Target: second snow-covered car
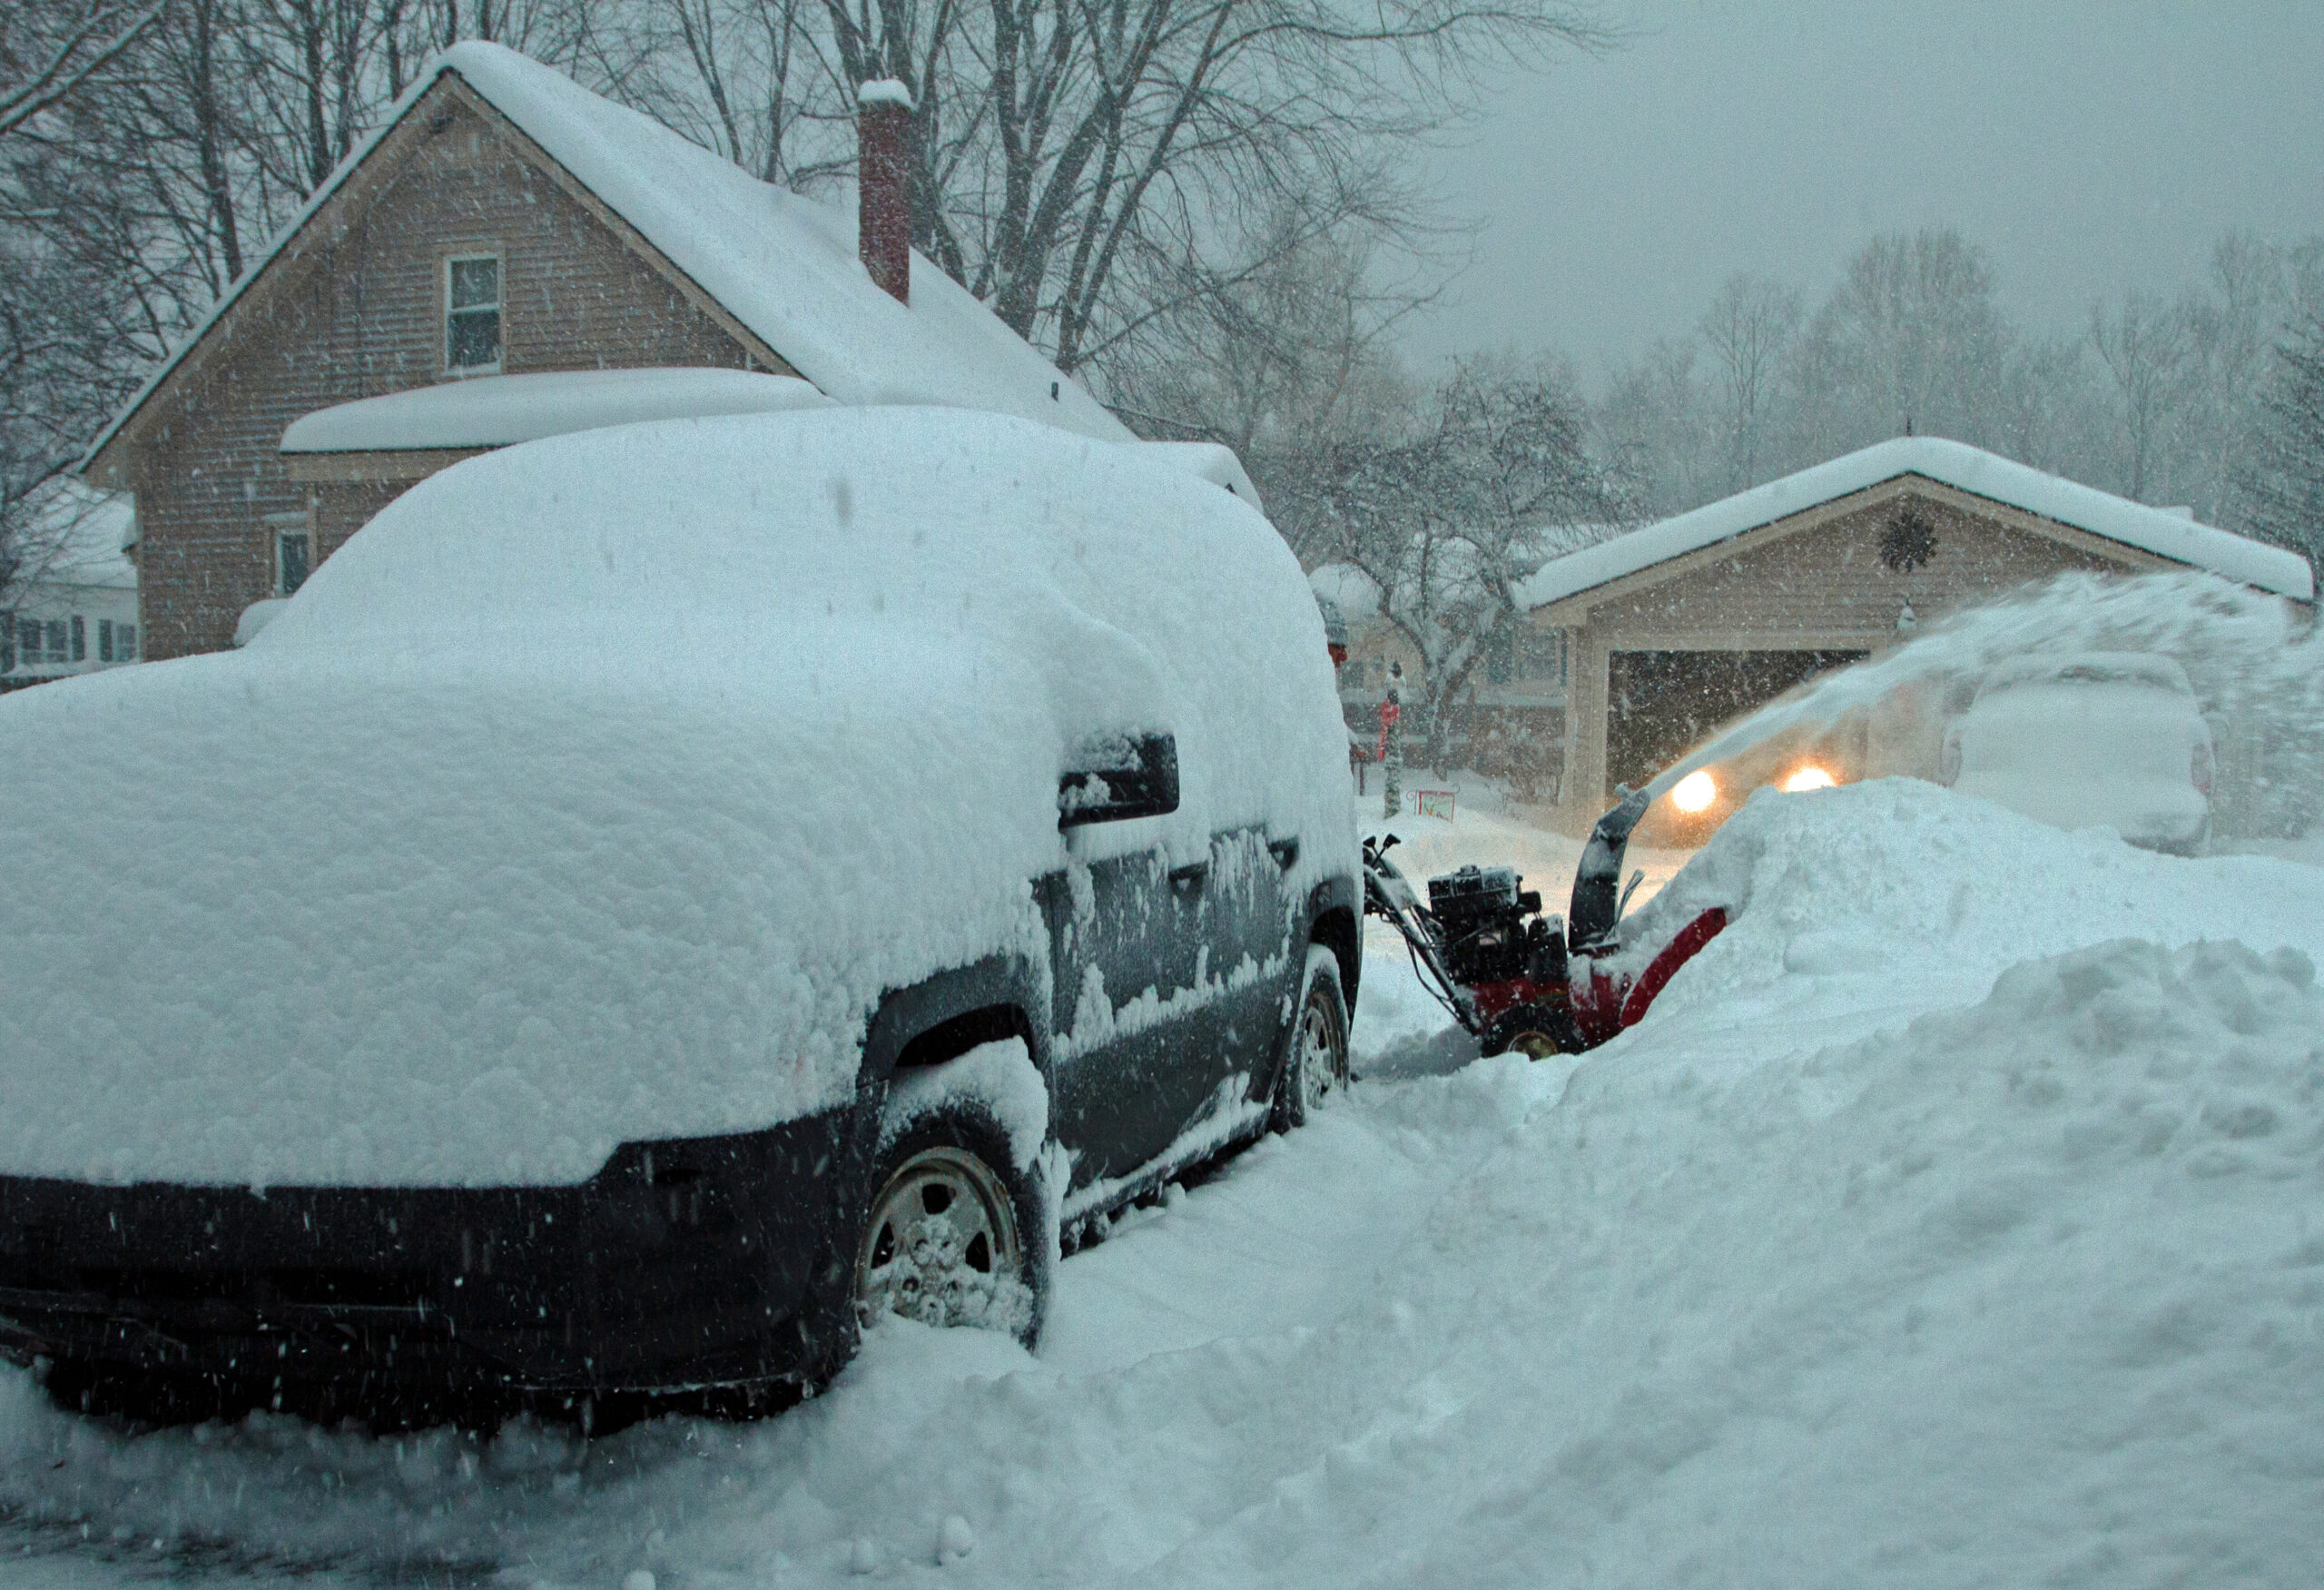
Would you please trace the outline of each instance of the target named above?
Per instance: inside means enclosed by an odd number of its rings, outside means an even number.
[[[2182,667],[2170,657],[2141,653],[2086,652],[2032,657],[1995,668],[1984,678],[1967,711],[1947,729],[1940,753],[1939,781],[2061,828],[2110,825],[2132,844],[2181,854],[2198,854],[2208,841],[2214,740]]]
[[[255,1406],[420,1416],[517,1402],[603,1410],[610,1399],[724,1389],[746,1399],[828,1375],[880,1311],[1037,1331],[1049,1254],[1091,1220],[1237,1139],[1298,1120],[1344,1072],[1361,888],[1338,707],[1320,618],[1295,558],[1250,505],[1165,458],[1011,420],[934,410],[838,410],[634,427],[529,444],[463,463],[412,489],[332,558],[246,651],[146,666],[9,697],[0,737],[60,798],[9,805],[1,843],[0,1343],[69,1404],[169,1416]]]

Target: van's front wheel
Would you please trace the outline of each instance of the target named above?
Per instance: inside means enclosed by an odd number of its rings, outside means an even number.
[[[867,1328],[891,1314],[937,1327],[969,1326],[1004,1330],[1030,1344],[1039,1319],[1038,1277],[1028,1239],[1039,1213],[1028,1190],[994,1167],[1009,1163],[1005,1138],[975,1111],[938,1115],[913,1127],[887,1151],[858,1247],[852,1290],[858,1322]]]

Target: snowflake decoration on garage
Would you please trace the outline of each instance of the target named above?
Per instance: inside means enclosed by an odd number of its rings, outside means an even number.
[[[1878,552],[1883,565],[1895,573],[1907,573],[1934,560],[1938,540],[1931,519],[1917,505],[1907,503],[1882,533]]]

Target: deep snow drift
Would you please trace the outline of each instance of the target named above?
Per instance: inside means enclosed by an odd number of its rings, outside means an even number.
[[[23,1375],[0,1375],[0,1504],[18,1520],[9,1539],[96,1571],[156,1563],[440,1575],[465,1565],[493,1584],[615,1587],[643,1568],[665,1590],[837,1583],[1524,1585],[2308,1585],[2324,1554],[2324,1014],[2310,968],[2324,948],[2324,872],[2272,858],[2171,861],[1905,782],[1754,800],[1648,910],[1728,903],[1738,918],[1640,1024],[1572,1072],[1502,1057],[1442,1078],[1363,1084],[1309,1129],[1263,1146],[1062,1265],[1049,1336],[1038,1358],[991,1334],[884,1328],[830,1396],[759,1427],[669,1422],[596,1444],[521,1430],[481,1447],[448,1433],[384,1442],[271,1423],[134,1437],[46,1411]],[[1392,990],[1396,963],[1374,961],[1356,1028]]]

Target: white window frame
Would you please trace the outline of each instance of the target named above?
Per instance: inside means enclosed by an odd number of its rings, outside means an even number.
[[[480,247],[447,254],[443,260],[440,281],[443,367],[447,375],[458,377],[497,374],[502,370],[507,346],[507,285],[505,258],[500,249]],[[497,321],[496,358],[488,364],[460,365],[453,362],[453,316],[478,312],[487,306],[472,305],[455,310],[452,293],[454,266],[485,261],[495,263],[496,297],[489,307]]]
[[[279,597],[290,595],[284,588],[282,542],[285,535],[300,535],[306,538],[308,563],[305,578],[311,580],[319,566],[318,545],[315,530],[315,515],[311,505],[302,510],[263,515],[261,520],[266,530],[271,568],[269,595]]]

